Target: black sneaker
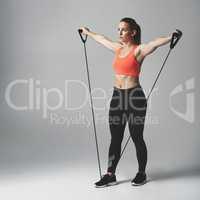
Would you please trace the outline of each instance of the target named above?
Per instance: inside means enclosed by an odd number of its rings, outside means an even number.
[[[118,184],[117,183],[115,174],[109,175],[110,174],[107,174],[103,175],[103,176],[100,181],[99,181],[95,183],[95,187],[104,187],[114,185]]]
[[[147,182],[146,173],[140,172],[138,172],[135,177],[131,182],[132,185],[137,186],[145,184]]]

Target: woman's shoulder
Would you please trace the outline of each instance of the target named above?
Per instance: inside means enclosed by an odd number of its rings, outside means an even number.
[[[116,42],[116,44],[114,50],[115,53],[121,51],[119,50],[123,48],[123,44],[119,42]]]

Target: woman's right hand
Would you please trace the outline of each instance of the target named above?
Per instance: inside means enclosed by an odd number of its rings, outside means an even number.
[[[173,32],[172,36],[179,38],[182,36],[182,32],[180,30],[176,29],[177,30]]]
[[[80,27],[79,30],[81,30],[84,35],[88,35],[89,31],[90,30],[86,27]]]

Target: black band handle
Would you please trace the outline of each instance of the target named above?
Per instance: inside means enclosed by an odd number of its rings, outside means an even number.
[[[87,34],[84,39],[82,35],[82,30],[80,29],[78,29],[79,34],[83,43],[85,43],[87,39]]]
[[[176,33],[175,31],[172,35],[172,37],[170,45],[170,49],[173,49],[182,36],[182,31],[181,31],[177,29],[176,28]]]

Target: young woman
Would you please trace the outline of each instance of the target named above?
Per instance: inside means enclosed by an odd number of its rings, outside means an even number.
[[[167,37],[159,37],[145,44],[141,44],[141,31],[139,26],[134,19],[126,17],[121,19],[118,26],[119,40],[115,42],[104,36],[91,31],[85,27],[81,27],[82,33],[89,36],[101,44],[113,51],[115,55],[113,62],[113,68],[115,72],[115,80],[112,98],[110,102],[109,115],[109,124],[111,136],[111,140],[109,149],[107,173],[99,181],[95,183],[95,187],[101,187],[117,184],[115,173],[118,162],[120,158],[121,150],[121,145],[126,124],[128,122],[130,134],[136,148],[136,154],[138,162],[138,171],[135,177],[131,182],[132,185],[143,185],[147,181],[145,170],[147,162],[147,150],[145,142],[143,138],[143,132],[145,120],[147,104],[147,100],[139,81],[139,76],[142,63],[145,57],[155,51],[159,47],[170,42],[172,37],[172,34]]]

